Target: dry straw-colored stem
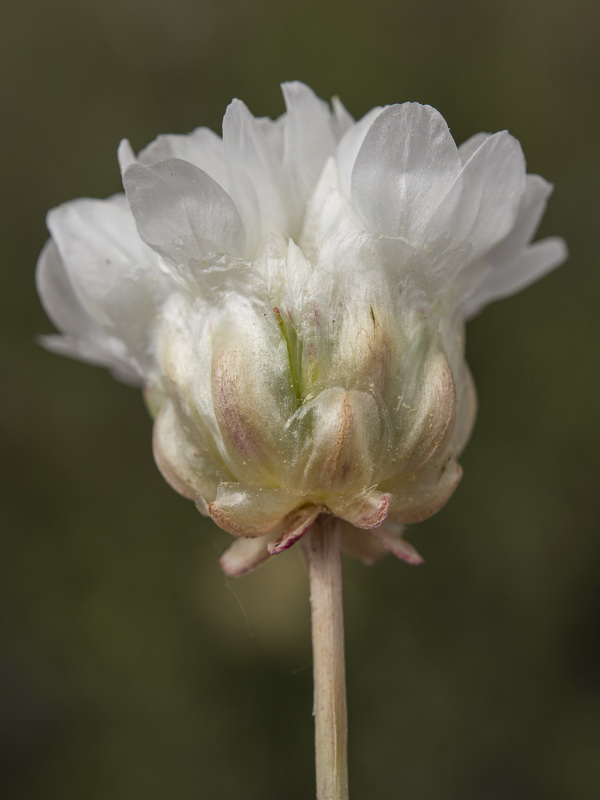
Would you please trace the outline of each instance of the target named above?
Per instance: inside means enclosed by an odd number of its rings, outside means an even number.
[[[308,557],[312,628],[316,764],[317,800],[348,800],[347,725],[342,586],[341,540],[340,523],[333,517],[323,515],[315,522],[306,539]]]

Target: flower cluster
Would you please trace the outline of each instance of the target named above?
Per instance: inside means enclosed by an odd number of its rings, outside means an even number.
[[[46,310],[63,335],[45,337],[48,348],[110,368],[117,377],[143,386],[154,421],[154,458],[168,482],[237,539],[221,560],[226,573],[239,575],[294,544],[322,512],[344,520],[344,547],[368,562],[387,550],[414,564],[421,558],[402,536],[402,525],[427,518],[445,504],[461,477],[458,459],[471,431],[477,402],[464,355],[464,321],[490,301],[517,291],[565,259],[564,243],[556,238],[530,245],[552,187],[542,178],[526,174],[521,147],[507,132],[476,135],[457,148],[441,115],[432,107],[410,103],[374,109],[356,123],[337,99],[329,106],[301,83],[283,85],[286,113],[277,119],[254,118],[243,103],[234,99],[224,117],[222,138],[202,127],[185,136],[161,136],[135,156],[126,141],[119,148],[125,193],[103,201],[82,198],[51,211],[47,220],[52,236],[38,262],[38,288]]]

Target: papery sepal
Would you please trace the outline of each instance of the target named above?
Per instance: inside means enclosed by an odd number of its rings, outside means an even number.
[[[283,531],[279,537],[274,541],[270,542],[267,549],[271,555],[275,555],[284,552],[298,542],[308,531],[321,513],[327,513],[327,509],[322,506],[309,505],[300,508],[288,515],[284,520],[281,526]]]
[[[240,577],[256,569],[268,560],[271,556],[267,549],[267,542],[262,538],[245,538],[236,538],[219,559],[219,564],[223,572],[230,577]]]

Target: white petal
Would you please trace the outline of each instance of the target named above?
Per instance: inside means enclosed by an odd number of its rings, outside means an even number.
[[[123,194],[104,201],[83,199],[68,203],[50,212],[48,216],[48,224],[63,260],[67,274],[80,303],[94,321],[124,342],[131,354],[141,363],[147,362],[150,333],[158,309],[168,291],[165,278],[158,265],[156,256],[140,239],[133,219]]]
[[[175,158],[157,163],[150,167],[139,164],[131,165],[124,174],[124,184],[140,235],[145,242],[158,252],[175,263],[193,263],[201,259],[208,253],[225,253],[236,256],[243,254],[245,245],[244,227],[237,209],[231,197],[207,174],[190,163]]]
[[[88,312],[99,321],[109,325],[115,321],[107,302],[112,293],[114,302],[121,303],[121,294],[129,282],[135,285],[134,296],[141,285],[142,295],[148,292],[147,281],[152,282],[152,273],[156,271],[156,281],[161,277],[156,257],[140,239],[126,201],[123,195],[117,195],[105,201],[85,198],[67,203],[49,212],[48,217],[48,226],[58,247],[71,281],[80,300]],[[134,298],[128,297],[127,304]]]
[[[371,230],[383,234],[403,237],[412,244],[420,241],[431,215],[453,184],[460,171],[461,163],[458,151],[442,116],[433,108],[412,103],[387,107],[371,125],[358,154],[352,174],[351,187],[353,201]]]
[[[325,165],[315,189],[306,206],[303,229],[297,242],[304,252],[310,255],[315,254],[310,262],[319,264],[318,271],[338,271],[345,273],[349,271],[348,259],[342,254],[349,249],[354,250],[356,238],[365,235],[364,224],[352,205],[339,189],[339,176],[335,161],[332,157]],[[322,295],[322,287],[317,287],[317,295]],[[361,259],[353,259],[358,264]]]
[[[77,297],[66,271],[55,242],[50,238],[43,249],[38,261],[36,273],[36,285],[44,309],[57,328],[63,332],[73,336],[86,335],[92,327],[96,330],[101,330],[99,326],[95,325]]]
[[[482,132],[474,135],[464,142],[459,147],[459,153],[462,163],[466,163],[475,152],[491,134]]]
[[[465,314],[467,318],[474,316],[486,305],[491,302],[514,294],[532,283],[562,263],[567,258],[568,254],[565,242],[561,238],[551,237],[536,243],[526,249],[512,262],[493,268],[488,275],[486,281],[474,296],[468,300],[465,310]]]
[[[51,351],[81,359],[92,364],[110,368],[120,379],[136,384],[140,382],[140,371],[128,355],[123,344],[110,335],[99,325],[93,321],[80,302],[74,290],[54,241],[49,239],[39,258],[36,274],[36,282],[41,301],[49,317],[65,336],[42,336],[41,343]]]
[[[208,128],[200,127],[186,135],[161,135],[139,153],[138,158],[139,162],[145,165],[150,166],[156,162],[170,159],[180,159],[193,164],[205,172],[223,188],[227,191],[227,175],[223,142],[221,138]]]
[[[122,139],[117,150],[117,155],[121,173],[125,172],[126,168],[137,161],[135,154],[128,139]]]
[[[82,338],[76,339],[69,336],[55,336],[51,335],[39,337],[39,343],[53,353],[77,359],[95,366],[107,368],[115,379],[132,386],[139,387],[144,385],[145,377],[143,373],[132,360],[120,340],[111,337],[87,339]]]
[[[553,189],[552,185],[539,176],[527,174],[525,188],[515,223],[507,236],[503,239],[490,251],[486,255],[486,261],[493,265],[506,263],[516,257],[530,241],[538,226],[547,204],[547,200]]]
[[[351,194],[351,180],[352,172],[356,159],[367,133],[374,121],[383,112],[381,107],[374,108],[348,129],[342,138],[338,146],[336,154],[336,160],[339,172],[339,178],[340,186],[346,197],[350,200]]]
[[[284,118],[284,146],[283,169],[285,176],[287,193],[293,205],[290,209],[290,219],[293,227],[292,234],[299,232],[306,203],[316,184],[325,163],[335,152],[337,140],[333,130],[331,111],[327,103],[320,99],[306,86],[299,82],[290,82],[282,85],[287,112]]]
[[[274,162],[278,167],[282,164],[284,148],[284,140],[285,114],[282,114],[279,118],[273,119],[266,117],[253,117],[256,125],[261,134],[265,139]]]
[[[253,238],[248,242],[251,253],[256,249],[266,234],[272,230],[286,231],[288,225],[288,213],[281,190],[280,176],[281,172],[280,155],[272,145],[269,128],[277,123],[255,119],[242,101],[234,100],[228,107],[223,120],[223,138],[230,191],[248,231]]]
[[[485,139],[464,166],[461,173],[433,216],[428,229],[428,241],[434,241],[438,236],[449,235],[456,239],[470,242],[473,248],[471,256],[473,261],[504,237],[513,226],[525,186],[525,164],[521,148],[517,140],[504,131]]]
[[[354,119],[337,96],[334,96],[331,101],[332,108],[334,113],[333,128],[337,139],[340,139],[355,123]]]

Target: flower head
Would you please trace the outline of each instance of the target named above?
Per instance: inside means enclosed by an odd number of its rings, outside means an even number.
[[[283,85],[287,112],[275,120],[253,117],[243,103],[235,99],[225,113],[222,138],[202,127],[185,136],[161,136],[135,156],[127,141],[119,149],[125,193],[103,201],[80,199],[51,211],[47,220],[52,235],[38,264],[38,288],[47,312],[64,335],[45,338],[47,347],[110,368],[117,377],[142,386],[154,418],[154,458],[168,482],[237,539],[221,561],[226,572],[239,575],[296,542],[322,512],[344,519],[345,548],[369,561],[388,549],[413,564],[421,558],[402,537],[402,525],[428,518],[446,502],[460,479],[459,456],[470,434],[475,412],[475,394],[464,355],[464,321],[489,302],[517,291],[565,259],[564,243],[556,238],[530,245],[552,187],[542,177],[527,175],[520,144],[506,132],[476,135],[457,148],[442,117],[434,108],[413,103],[375,108],[356,123],[336,99],[330,107],[299,82]]]

